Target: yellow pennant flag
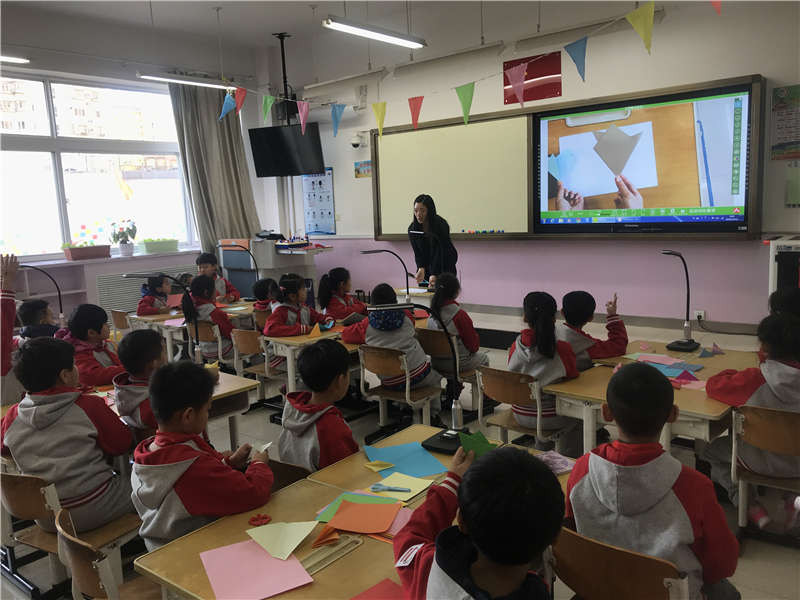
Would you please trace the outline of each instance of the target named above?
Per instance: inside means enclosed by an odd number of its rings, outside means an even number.
[[[633,28],[640,36],[649,54],[651,49],[652,34],[654,19],[654,1],[650,1],[627,14],[626,18]]]
[[[380,137],[382,136],[382,132],[386,111],[386,101],[382,102],[377,102],[372,104],[372,108],[375,116],[378,128],[379,136]]]

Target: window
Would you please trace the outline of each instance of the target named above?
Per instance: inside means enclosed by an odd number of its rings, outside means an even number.
[[[89,241],[96,244],[109,243],[110,223],[129,218],[137,223],[139,241],[148,238],[177,238],[182,246],[195,246],[197,237],[193,217],[184,186],[178,151],[177,137],[170,98],[166,93],[22,78],[0,77],[0,131],[3,135],[0,157],[2,204],[0,232],[0,252],[33,255],[58,252],[63,243]]]

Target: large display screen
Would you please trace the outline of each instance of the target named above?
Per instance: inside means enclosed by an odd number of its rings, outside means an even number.
[[[319,132],[318,123],[307,123],[304,134],[300,125],[266,127],[249,129],[254,165],[257,177],[288,176],[322,173],[325,169]]]
[[[538,151],[537,197],[535,212],[535,230],[546,233],[597,232],[726,232],[747,231],[749,203],[748,175],[751,85],[740,86],[598,105],[579,110],[572,109],[540,113],[534,119],[534,151]]]

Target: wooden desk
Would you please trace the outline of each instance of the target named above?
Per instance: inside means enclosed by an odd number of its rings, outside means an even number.
[[[323,331],[320,336],[311,337],[307,335],[284,337],[271,337],[267,336],[266,339],[272,343],[276,354],[281,355],[286,357],[287,369],[287,393],[295,392],[297,388],[296,381],[296,361],[297,355],[302,347],[316,342],[323,339],[335,339],[341,336],[341,331]]]
[[[238,447],[238,416],[249,408],[249,391],[258,388],[258,381],[225,373],[219,372],[219,383],[215,386],[212,398],[212,404],[209,414],[209,419],[228,417],[228,421],[231,449],[235,451]]]
[[[433,291],[419,292],[412,291],[409,293],[410,301],[413,303],[429,306],[434,293]],[[399,302],[404,302],[406,295],[406,290],[405,286],[400,288],[394,288]],[[419,286],[408,286],[412,288]]]

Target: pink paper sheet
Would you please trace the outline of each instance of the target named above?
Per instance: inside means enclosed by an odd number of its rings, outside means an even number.
[[[251,539],[247,541],[220,547],[199,554],[212,588],[217,599],[261,600],[307,584],[313,581],[296,557],[292,556],[285,561],[274,558],[256,542]]]
[[[699,381],[680,381],[682,389],[700,390],[704,390],[707,382],[698,380]]]
[[[170,319],[163,322],[164,325],[167,326],[179,327],[184,325],[184,321],[185,321],[184,317],[180,317],[178,318]]]
[[[393,537],[407,524],[413,514],[413,509],[405,508],[401,508],[390,527],[386,532],[385,535]]]
[[[636,359],[640,362],[647,362],[665,365],[669,366],[678,362],[682,362],[681,359],[675,358],[668,356],[664,355],[646,354],[642,354]]]

